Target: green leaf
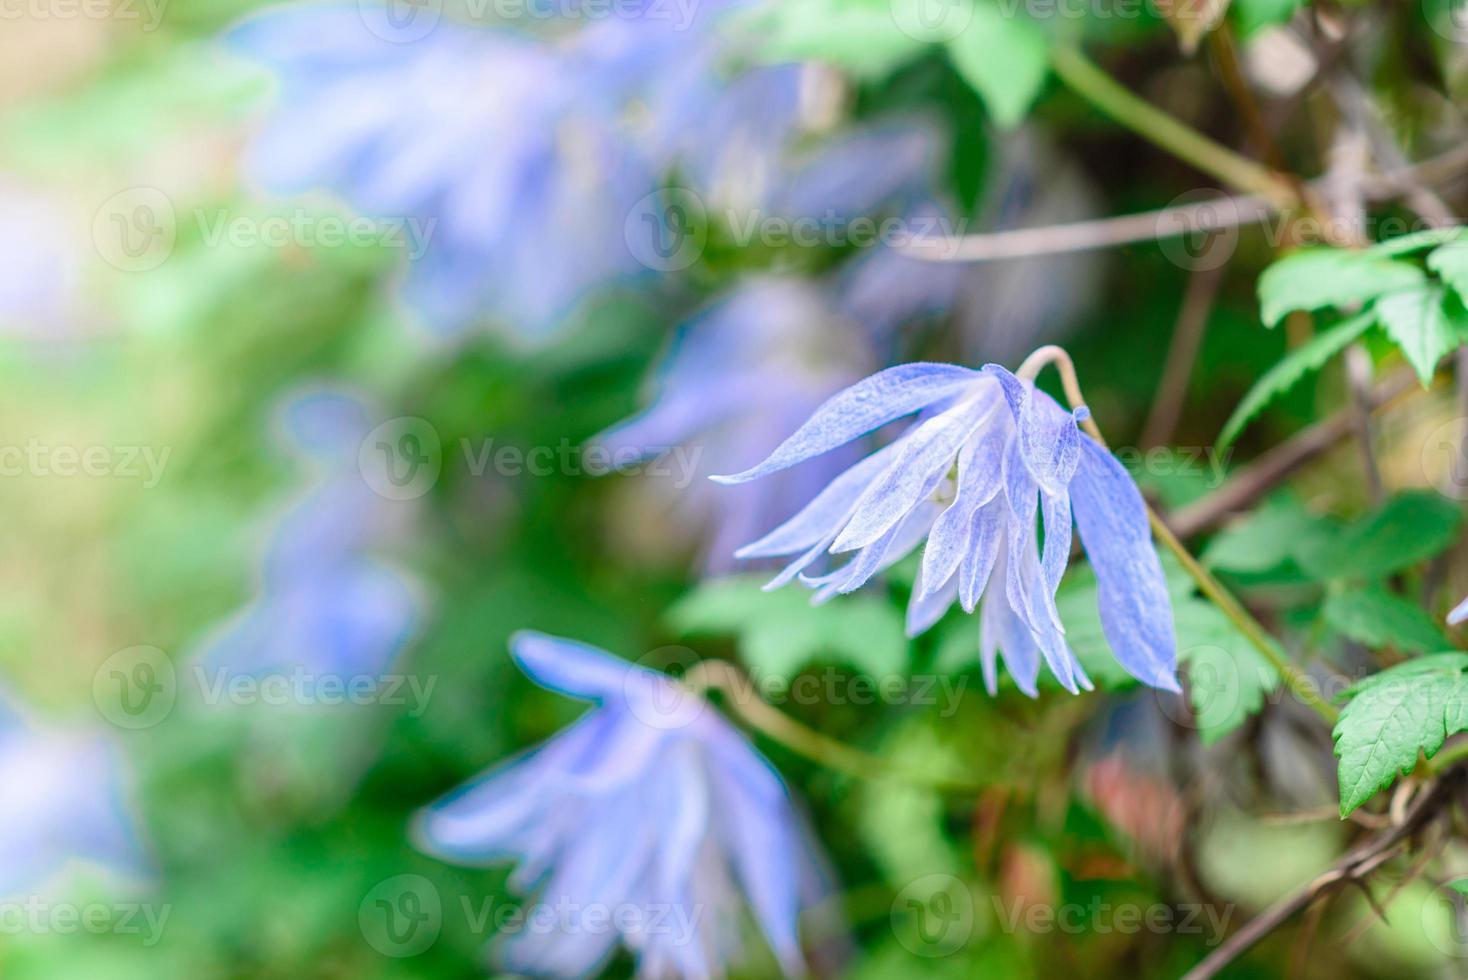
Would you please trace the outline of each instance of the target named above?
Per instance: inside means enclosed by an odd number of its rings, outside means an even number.
[[[1468,299],[1468,241],[1459,240],[1441,246],[1429,254],[1426,259],[1426,266],[1435,273],[1463,299]]]
[[[1463,515],[1458,507],[1437,494],[1426,491],[1409,491],[1394,497],[1373,514],[1342,529],[1341,533],[1312,540],[1299,549],[1295,557],[1305,571],[1320,581],[1347,579],[1376,581],[1439,554],[1454,542]]]
[[[1373,245],[1365,250],[1367,254],[1390,257],[1405,255],[1425,250],[1461,238],[1466,229],[1459,227],[1428,229],[1396,237]]]
[[[859,78],[870,81],[883,78],[902,63],[922,53],[927,43],[902,32],[896,24],[890,0],[803,0],[799,3],[762,4],[752,9],[735,23],[760,41],[760,53],[770,61],[822,61],[844,69]]]
[[[1322,607],[1322,615],[1326,623],[1335,631],[1372,649],[1391,647],[1403,652],[1418,653],[1447,649],[1452,645],[1428,614],[1418,606],[1377,586],[1331,593]]]
[[[1425,288],[1393,293],[1382,297],[1374,304],[1374,309],[1385,332],[1401,349],[1425,386],[1429,386],[1438,364],[1445,355],[1463,344],[1468,335],[1462,317],[1453,315],[1445,302],[1447,296],[1443,287],[1434,285]]]
[[[1213,744],[1232,732],[1264,707],[1269,695],[1279,687],[1280,679],[1277,671],[1212,603],[1193,596],[1173,605],[1179,643],[1178,657],[1185,670],[1187,692],[1202,743]]]
[[[1420,753],[1431,759],[1449,736],[1468,729],[1468,683],[1463,674],[1468,654],[1443,654],[1418,659],[1371,676],[1356,685],[1333,731],[1338,767],[1341,813],[1343,818],[1416,766]]]
[[[1349,319],[1330,330],[1320,333],[1305,344],[1289,353],[1260,378],[1246,394],[1227,422],[1220,437],[1217,451],[1221,452],[1233,443],[1244,428],[1265,406],[1291,388],[1308,374],[1319,369],[1374,325],[1375,316],[1367,311]]]
[[[1204,564],[1215,570],[1238,573],[1263,573],[1274,569],[1293,559],[1297,547],[1315,535],[1323,520],[1310,512],[1292,495],[1284,494],[1272,497],[1246,518],[1229,525],[1212,539],[1201,557]]]
[[[990,113],[1001,126],[1010,127],[1022,121],[1041,90],[1049,70],[1048,47],[1044,36],[1035,25],[1019,16],[1007,16],[990,3],[975,3],[970,21],[962,33],[948,42],[948,50],[956,69],[981,97]]]
[[[841,596],[821,606],[811,606],[809,591],[798,589],[762,591],[763,576],[739,576],[707,581],[672,606],[666,614],[669,627],[681,635],[733,635],[746,664],[757,674],[790,679],[811,663],[830,658],[877,677],[907,673],[909,645],[900,612],[883,596],[872,594]]]
[[[1273,327],[1288,313],[1297,310],[1312,311],[1327,307],[1347,307],[1393,291],[1420,285],[1426,280],[1425,273],[1415,265],[1359,250],[1316,248],[1293,253],[1269,266],[1260,277],[1258,289],[1262,318],[1266,326]]]
[[[1449,888],[1461,895],[1468,896],[1468,877],[1464,877],[1447,883]]]

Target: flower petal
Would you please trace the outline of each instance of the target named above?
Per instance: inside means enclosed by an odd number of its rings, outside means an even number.
[[[758,540],[739,549],[734,556],[741,559],[767,557],[795,554],[823,540],[831,541],[850,517],[853,506],[875,478],[879,476],[894,458],[898,444],[894,443],[863,459],[836,478],[800,511],[784,523]]]
[[[1002,459],[1005,433],[1001,430],[993,429],[979,434],[967,444],[959,457],[955,499],[936,521],[928,539],[923,558],[923,579],[929,591],[935,591],[945,585],[968,554],[975,525],[974,516],[980,507],[988,503],[997,495],[1002,483]],[[922,596],[922,591],[916,591],[914,596]]]
[[[855,506],[852,519],[832,545],[832,553],[852,551],[872,543],[901,521],[919,502],[934,493],[951,468],[961,448],[993,408],[981,402],[964,402],[922,423],[901,440],[899,452],[884,474],[869,486]]]
[[[1448,614],[1447,622],[1451,625],[1458,625],[1468,620],[1468,597],[1465,600]]]
[[[726,484],[744,483],[789,467],[842,445],[900,417],[911,414],[971,384],[980,375],[969,369],[947,364],[915,363],[893,367],[873,375],[835,395],[818,408],[812,417],[760,464],[735,475],[710,477],[716,482]]]
[[[1001,560],[1005,545],[1004,536],[1006,528],[1007,508],[1004,501],[995,499],[982,507],[972,517],[968,548],[959,571],[961,604],[966,612],[972,613],[986,589],[997,562]]]
[[[1088,438],[1081,441],[1080,465],[1070,487],[1072,508],[1084,547],[1097,578],[1099,607],[1103,629],[1114,655],[1125,669],[1144,683],[1166,690],[1179,691],[1176,679],[1176,641],[1172,611],[1164,574],[1152,543],[1145,502],[1126,470],[1109,452]]]
[[[637,691],[649,691],[670,681],[663,675],[631,663],[593,646],[532,631],[519,631],[511,637],[510,646],[513,658],[524,673],[542,687],[578,699],[604,703]]]

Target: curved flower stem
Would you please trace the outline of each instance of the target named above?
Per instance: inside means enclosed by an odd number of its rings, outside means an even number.
[[[975,794],[987,789],[988,785],[980,782],[912,772],[895,767],[884,758],[855,748],[808,727],[781,712],[758,696],[749,677],[729,662],[721,660],[704,660],[692,667],[683,677],[683,684],[699,694],[716,689],[723,692],[725,704],[751,727],[802,756],[828,768],[860,779],[897,782],[944,792]]]
[[[1279,673],[1286,686],[1300,699],[1330,724],[1334,724],[1340,712],[1321,697],[1315,684],[1286,658],[1270,635],[1236,598],[1193,556],[1151,506],[1146,507],[1154,536],[1174,554],[1203,593],[1207,596]],[[1055,345],[1048,345],[1033,352],[1022,364],[1016,373],[1021,378],[1032,381],[1045,366],[1053,364],[1060,375],[1065,396],[1073,409],[1083,407],[1085,403],[1072,359],[1064,349]],[[1104,448],[1108,444],[1092,416],[1081,423],[1088,435]]]
[[[1051,62],[1056,73],[1067,86],[1108,116],[1183,160],[1239,190],[1259,195],[1278,208],[1296,207],[1301,203],[1299,195],[1287,179],[1274,171],[1217,143],[1137,96],[1106,73],[1075,46],[1062,44],[1052,49]]]

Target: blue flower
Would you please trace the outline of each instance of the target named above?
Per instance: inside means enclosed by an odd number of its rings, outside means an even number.
[[[624,240],[624,223],[635,202],[655,185],[655,172],[618,128],[618,92],[561,49],[517,34],[440,23],[423,38],[409,24],[400,38],[385,18],[371,28],[356,6],[328,5],[284,9],[253,18],[229,34],[233,48],[272,67],[280,78],[281,107],[251,150],[251,168],[268,190],[283,194],[327,186],[364,214],[411,224],[423,253],[411,261],[404,286],[406,301],[433,326],[451,331],[483,316],[501,319],[517,334],[534,336],[549,329],[593,288],[640,269]]]
[[[1465,598],[1463,602],[1450,612],[1447,621],[1450,625],[1458,625],[1468,620],[1468,598]]]
[[[799,915],[825,897],[825,868],[782,781],[771,765],[702,699],[663,674],[627,663],[597,648],[536,633],[519,633],[511,641],[512,654],[523,672],[543,687],[597,705],[571,727],[514,760],[507,761],[421,813],[416,829],[420,848],[443,859],[466,864],[518,862],[509,884],[518,893],[534,897],[524,929],[501,937],[499,964],[509,972],[570,977],[595,974],[620,942],[638,958],[639,976],[717,977],[738,954],[741,896],[786,975],[806,972],[797,930]]]
[[[357,449],[370,427],[365,406],[349,394],[315,389],[288,397],[281,407],[279,431],[286,449],[306,465],[319,471],[308,489],[274,523],[262,564],[259,595],[205,641],[201,664],[204,671],[232,675],[299,674],[306,682],[332,685],[358,677],[379,677],[387,671],[418,628],[421,602],[409,577],[372,556],[394,529],[393,522],[404,503],[385,500],[374,494],[357,468]]]
[[[981,662],[989,691],[997,687],[996,655],[999,651],[1021,691],[1035,696],[1040,658],[1064,687],[1073,692],[1092,686],[1067,644],[1054,597],[1069,560],[1074,522],[1097,577],[1101,621],[1110,646],[1122,666],[1147,685],[1177,691],[1175,637],[1170,603],[1141,494],[1119,461],[1078,429],[1087,410],[1066,411],[1047,395],[995,364],[976,371],[955,365],[916,363],[885,370],[835,395],[764,461],[740,474],[713,478],[722,484],[744,484],[823,455],[902,417],[922,413],[897,440],[843,472],[791,519],[735,554],[742,558],[797,556],[768,586],[774,588],[799,575],[819,602],[852,591],[927,541],[908,611],[909,635],[927,630],[957,601],[969,613],[981,604]],[[849,561],[821,574],[805,572],[824,555],[850,555]]]
[[[75,863],[99,868],[132,881],[150,877],[151,870],[129,805],[123,763],[115,747],[103,737],[83,730],[47,729],[32,725],[12,713],[0,708],[0,777],[7,789],[0,801],[0,896],[13,896],[46,886]]]

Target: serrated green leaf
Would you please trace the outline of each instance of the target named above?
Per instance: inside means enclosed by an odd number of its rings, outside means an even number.
[[[1341,811],[1343,818],[1416,766],[1420,753],[1430,758],[1441,748],[1447,737],[1468,728],[1468,687],[1459,662],[1436,658],[1429,664],[1409,664],[1381,672],[1358,684],[1334,727],[1335,753],[1339,758],[1338,775]]]
[[[901,614],[885,597],[870,594],[842,596],[820,606],[810,605],[810,593],[796,588],[763,592],[761,576],[736,576],[705,582],[670,608],[665,616],[670,627],[681,635],[730,635],[736,637],[740,655],[757,675],[790,678],[812,663],[825,659],[842,662],[877,677],[906,673],[909,647]]]
[[[1392,647],[1402,652],[1423,653],[1449,648],[1451,644],[1438,628],[1433,618],[1415,604],[1376,587],[1372,587],[1336,592],[1328,597],[1321,610],[1325,622],[1335,631],[1370,648]]]
[[[1429,386],[1438,364],[1444,356],[1463,344],[1468,335],[1461,317],[1453,316],[1445,302],[1447,296],[1443,287],[1434,285],[1425,288],[1392,293],[1377,300],[1373,308],[1385,332],[1401,349],[1425,386]]]
[[[1289,353],[1264,374],[1246,394],[1227,422],[1220,436],[1217,452],[1221,452],[1233,443],[1244,428],[1265,406],[1291,388],[1310,372],[1317,371],[1375,324],[1375,316],[1369,312],[1357,315],[1318,335],[1302,346]]]
[[[1394,497],[1374,513],[1342,529],[1339,534],[1310,541],[1297,551],[1296,558],[1304,570],[1319,581],[1342,579],[1377,581],[1438,554],[1451,545],[1456,538],[1462,515],[1458,507],[1435,493],[1424,491],[1409,491]]]
[[[1468,241],[1457,240],[1435,249],[1426,258],[1426,266],[1441,278],[1462,299],[1468,299]]]
[[[1041,89],[1049,72],[1048,47],[1045,37],[1036,26],[1018,16],[1008,16],[988,3],[976,3],[968,24],[962,33],[948,42],[947,47],[955,68],[983,100],[990,113],[1001,126],[1011,127],[1023,120]]]
[[[1316,248],[1294,253],[1270,265],[1259,278],[1258,290],[1262,321],[1272,328],[1287,314],[1297,310],[1312,311],[1328,307],[1343,308],[1372,299],[1383,294],[1420,285],[1426,280],[1425,273],[1415,265],[1359,250]]]

